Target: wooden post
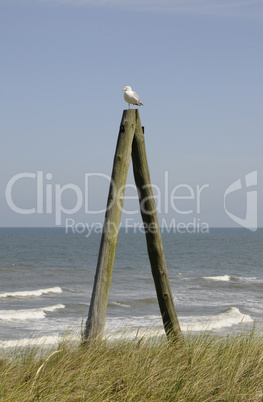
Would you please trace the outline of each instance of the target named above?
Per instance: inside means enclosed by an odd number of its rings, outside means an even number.
[[[124,198],[125,188],[130,161],[132,155],[134,175],[139,197],[141,213],[145,228],[148,252],[160,309],[166,334],[168,339],[177,342],[183,340],[172,297],[164,255],[155,202],[152,190],[143,134],[138,109],[131,109],[123,111],[114,160],[103,230],[89,312],[84,332],[84,339],[93,340],[101,336],[104,329],[107,304],[111,283],[113,265],[117,246],[120,222]]]
[[[90,339],[94,339],[101,336],[105,325],[105,318],[109,292],[111,284],[112,272],[118,240],[119,228],[124,198],[125,188],[130,161],[132,144],[135,128],[135,109],[124,110],[121,122],[114,160],[110,187],[109,192],[102,236],[101,241],[92,295],[90,307],[84,333],[84,338]]]
[[[136,110],[136,118],[135,133],[132,146],[132,157],[134,176],[139,198],[141,214],[144,225],[147,243],[147,247],[159,305],[163,321],[164,327],[168,340],[173,341],[183,341],[183,338],[174,305],[167,271],[158,219],[155,202],[152,189],[149,170],[146,153],[144,137],[138,110]]]

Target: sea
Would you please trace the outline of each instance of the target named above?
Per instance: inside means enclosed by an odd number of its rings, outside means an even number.
[[[37,344],[55,346],[68,334],[79,337],[87,319],[95,275],[101,235],[95,231],[88,236],[83,233],[68,233],[62,228],[0,228],[0,351],[16,347]],[[208,233],[178,233],[162,231],[162,238],[169,279],[176,311],[183,334],[188,335],[207,332],[224,335],[247,331],[255,327],[262,332],[263,324],[263,228],[253,232],[246,229],[210,229]],[[123,228],[120,230],[106,315],[105,336],[115,338],[124,334],[131,338],[141,336],[165,336],[149,262],[144,233]]]

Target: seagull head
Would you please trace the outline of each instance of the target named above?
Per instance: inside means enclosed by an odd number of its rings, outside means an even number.
[[[131,91],[131,87],[129,86],[127,86],[123,88],[122,91]]]

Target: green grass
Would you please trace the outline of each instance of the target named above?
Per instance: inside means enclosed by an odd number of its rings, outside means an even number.
[[[38,346],[25,350],[19,348],[8,353],[0,360],[0,401],[14,401],[96,401],[214,401],[263,401],[263,335],[257,335],[254,331],[250,335],[243,334],[225,338],[221,338],[211,335],[201,335],[186,338],[185,345],[180,347],[170,346],[164,341],[137,340],[131,341],[120,340],[113,342],[102,341],[89,345],[79,346],[64,342],[58,348],[59,352],[52,354],[51,350],[40,351]]]

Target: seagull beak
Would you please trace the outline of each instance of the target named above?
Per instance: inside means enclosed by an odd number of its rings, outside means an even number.
[[[122,91],[125,91],[125,88],[123,88]]]

